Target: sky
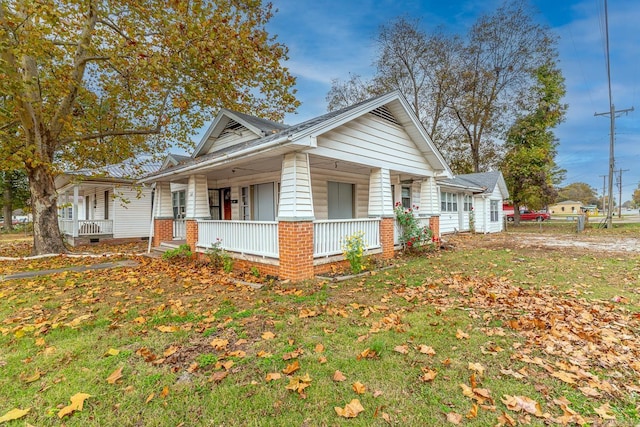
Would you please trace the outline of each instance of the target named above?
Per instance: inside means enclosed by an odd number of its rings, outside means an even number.
[[[491,13],[501,4],[502,0],[375,0],[272,0],[276,13],[266,28],[289,48],[289,60],[284,64],[297,79],[297,97],[302,103],[297,112],[286,116],[285,123],[295,124],[323,114],[327,111],[326,95],[330,88],[332,79],[347,79],[350,72],[369,79],[374,73],[373,61],[376,55],[375,38],[380,26],[400,16],[419,19],[427,32],[444,25],[449,32],[464,35],[480,14]],[[565,78],[567,93],[563,101],[569,105],[565,121],[554,130],[559,142],[557,164],[567,171],[564,185],[576,182],[587,182],[602,196],[604,175],[609,171],[610,117],[593,115],[610,111],[605,50],[604,0],[529,0],[536,11],[535,20],[551,29],[558,38],[559,64]],[[640,182],[640,30],[640,2],[636,0],[609,0],[608,15],[612,101],[617,111],[634,107],[638,109],[615,119],[615,170],[622,170],[622,201],[628,201]],[[614,193],[618,201],[618,188],[614,179]]]

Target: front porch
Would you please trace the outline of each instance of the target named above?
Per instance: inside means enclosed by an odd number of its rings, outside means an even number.
[[[65,237],[68,243],[73,246],[77,246],[81,244],[96,243],[102,239],[109,238],[113,238],[113,220],[102,220],[98,219],[90,220],[68,219],[59,219],[59,226],[60,230]]]

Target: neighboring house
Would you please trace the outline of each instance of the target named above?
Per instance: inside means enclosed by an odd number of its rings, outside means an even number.
[[[562,215],[564,214],[569,215],[574,214],[578,214],[582,213],[583,203],[578,201],[567,200],[567,201],[560,202],[549,207],[549,213],[558,215]]]
[[[441,197],[440,232],[444,234],[459,231],[473,231],[483,233],[499,232],[503,230],[505,213],[503,212],[504,200],[508,199],[509,195],[505,181],[500,171],[477,173],[459,175],[448,179],[438,180]]]
[[[160,164],[134,165],[130,161],[119,164],[96,169],[84,169],[59,175],[55,181],[58,194],[59,222],[60,229],[67,242],[72,246],[109,241],[124,241],[149,239],[152,208],[152,188],[146,185],[141,186],[135,185],[135,178],[157,171]]]
[[[440,180],[453,178],[452,172],[429,138],[405,98],[397,91],[291,126],[223,109],[215,118],[189,160],[181,160],[143,178],[139,182],[156,185],[153,246],[184,241],[202,253],[215,244],[229,252],[239,263],[256,266],[265,274],[273,274],[285,279],[302,280],[328,270],[331,263],[342,260],[342,245],[346,236],[363,230],[368,253],[391,259],[399,241],[394,216],[394,203],[407,207],[418,206],[416,213],[421,223],[430,226],[436,238],[440,236]],[[464,194],[475,197],[487,191],[483,185],[470,182],[452,186],[451,191],[464,203]],[[185,223],[183,236],[176,223]]]

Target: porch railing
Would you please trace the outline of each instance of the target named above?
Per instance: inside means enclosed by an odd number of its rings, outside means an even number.
[[[342,248],[345,238],[355,233],[360,231],[364,232],[365,248],[368,250],[375,249],[380,247],[380,218],[364,219],[326,220],[318,221],[314,221],[314,257],[321,257],[342,254]]]
[[[174,219],[173,224],[173,238],[177,240],[182,240],[186,239],[186,220],[182,219]]]
[[[230,251],[260,256],[278,258],[279,254],[278,241],[278,223],[269,221],[203,220],[198,220],[198,246],[204,248],[209,248],[220,240],[220,248]]]
[[[96,219],[91,220],[78,220],[78,236],[105,234],[113,234],[113,220]],[[72,236],[74,235],[74,221],[72,220],[64,219],[59,221],[60,230],[64,234]]]

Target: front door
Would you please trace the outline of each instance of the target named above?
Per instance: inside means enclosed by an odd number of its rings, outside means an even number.
[[[232,219],[231,208],[231,189],[229,188],[224,188],[220,190],[222,194],[223,206],[223,219],[226,220],[230,220]]]

